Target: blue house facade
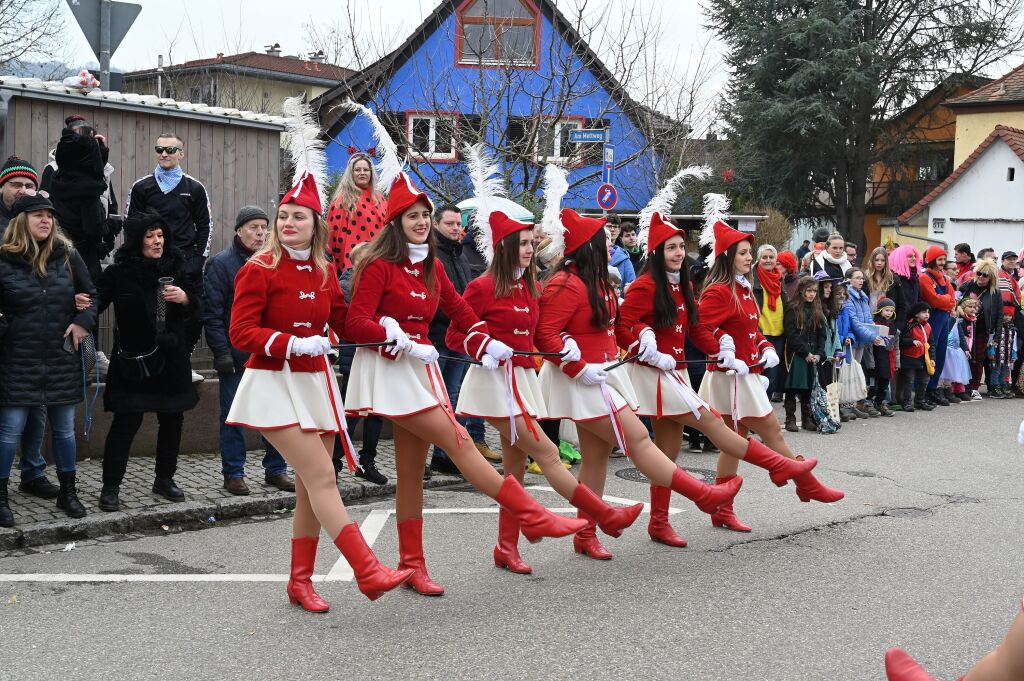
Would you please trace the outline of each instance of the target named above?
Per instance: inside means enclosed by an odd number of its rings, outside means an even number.
[[[461,152],[462,144],[483,141],[502,162],[512,197],[529,206],[539,196],[544,164],[553,162],[569,169],[570,190],[562,204],[589,212],[600,211],[596,193],[603,180],[605,156],[602,143],[579,144],[570,140],[575,129],[603,130],[614,148],[613,181],[618,197],[615,212],[637,212],[657,190],[657,172],[661,163],[659,137],[678,124],[633,101],[553,4],[545,0],[463,0],[442,2],[403,45],[383,59],[313,101],[328,140],[327,155],[331,172],[341,172],[353,151],[373,151],[371,126],[361,117],[341,114],[332,107],[349,98],[368,105],[383,120],[427,192],[459,201],[471,195]]]

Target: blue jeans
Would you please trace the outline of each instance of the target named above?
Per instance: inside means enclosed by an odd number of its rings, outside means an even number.
[[[29,408],[29,414],[21,438],[21,455],[19,461],[19,466],[21,473],[21,481],[26,482],[43,476],[45,471],[46,463],[42,455],[42,446],[46,425],[46,406],[34,406]]]
[[[240,370],[232,374],[219,374],[220,427],[219,432],[219,439],[222,461],[222,471],[224,476],[230,478],[243,478],[246,454],[244,427],[229,425],[225,423],[228,414],[242,377],[244,370]],[[287,473],[287,464],[278,451],[267,441],[263,440],[266,452],[262,462],[267,476]]]
[[[448,361],[449,357],[467,358],[467,356],[461,353],[455,352],[447,348],[437,348],[439,353],[438,365],[440,370],[453,408],[457,406],[463,380],[469,367],[468,363],[456,361]],[[484,420],[476,418],[457,418],[459,422],[465,426],[473,442],[484,442]],[[435,446],[433,450],[433,457],[447,458],[447,454],[440,448]]]
[[[53,455],[58,472],[76,471],[76,445],[74,428],[75,416],[75,405],[47,405],[46,410],[51,422]],[[34,407],[0,407],[0,479],[5,480],[9,478],[19,443],[22,439]]]

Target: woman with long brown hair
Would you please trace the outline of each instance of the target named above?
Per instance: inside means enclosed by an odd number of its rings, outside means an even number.
[[[425,563],[422,540],[423,474],[429,443],[441,446],[470,483],[512,513],[529,541],[572,534],[586,523],[556,516],[533,499],[513,476],[503,479],[475,448],[463,426],[457,421],[436,363],[438,353],[428,339],[428,326],[439,306],[464,336],[463,350],[475,359],[503,362],[512,358],[512,348],[492,337],[486,327],[455,290],[437,259],[431,220],[432,202],[401,172],[391,187],[384,227],[357,267],[344,337],[358,343],[391,343],[376,349],[358,348],[354,357],[347,392],[347,410],[356,415],[375,414],[389,418],[394,426],[397,476],[396,513],[399,536],[400,565],[416,571],[408,586],[424,595],[441,595],[445,589],[430,578]]]

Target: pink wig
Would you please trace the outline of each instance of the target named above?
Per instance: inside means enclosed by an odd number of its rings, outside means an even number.
[[[907,278],[911,278],[911,271],[908,260],[911,254],[916,255],[916,267],[914,268],[917,273],[921,272],[922,263],[922,257],[917,248],[911,245],[903,245],[893,250],[889,255],[888,261],[890,269],[894,274]]]

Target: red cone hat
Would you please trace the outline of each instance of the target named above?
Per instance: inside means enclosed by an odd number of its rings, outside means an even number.
[[[292,203],[309,208],[319,215],[322,215],[323,210],[319,191],[314,176],[308,172],[304,172],[295,186],[291,188],[281,201],[282,205]]]
[[[387,211],[384,220],[385,224],[389,223],[401,216],[403,212],[419,201],[425,202],[429,209],[433,212],[433,205],[428,196],[414,186],[409,177],[402,171],[395,179],[391,186],[388,197]]]
[[[489,224],[491,232],[492,247],[496,247],[501,240],[510,235],[521,231],[534,229],[534,225],[521,222],[511,218],[501,211],[493,211],[489,217]]]
[[[658,246],[677,234],[685,236],[685,230],[679,229],[664,220],[659,212],[654,212],[651,217],[650,226],[648,234],[647,253],[653,253]]]
[[[568,255],[586,243],[601,229],[605,226],[606,219],[590,218],[581,216],[571,209],[566,208],[560,212],[560,221],[567,231],[565,235],[565,246],[564,253]]]
[[[716,258],[722,254],[733,245],[742,241],[746,240],[754,244],[754,238],[752,234],[745,233],[735,230],[723,221],[717,220],[713,226],[715,239],[714,250],[714,254]]]

